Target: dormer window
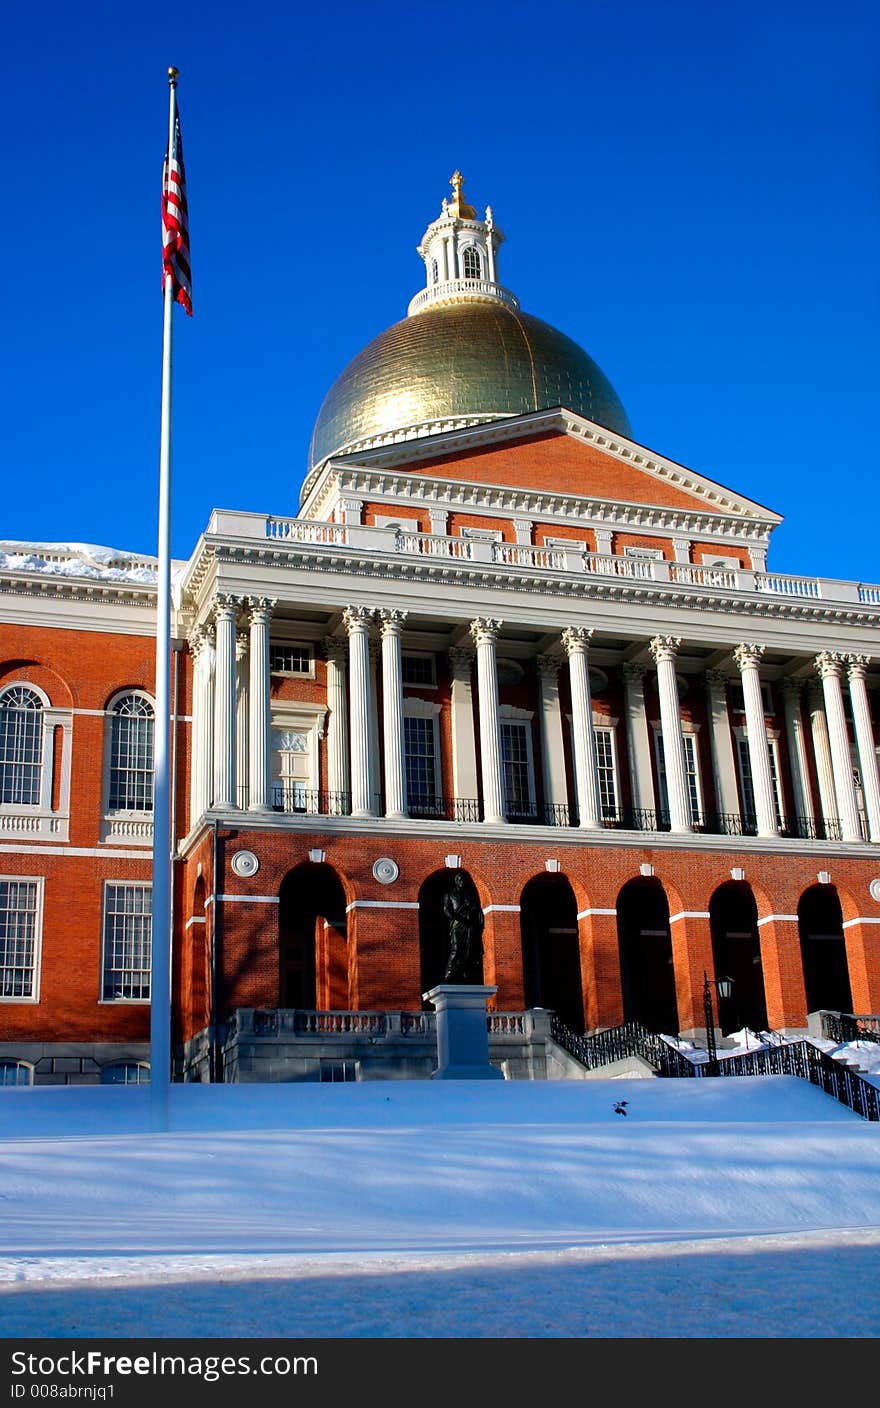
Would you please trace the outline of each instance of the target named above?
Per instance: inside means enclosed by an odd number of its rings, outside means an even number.
[[[463,252],[463,274],[466,279],[480,279],[482,274],[480,254],[477,248],[473,246],[467,246]]]

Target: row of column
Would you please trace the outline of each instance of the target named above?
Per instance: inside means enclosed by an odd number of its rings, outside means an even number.
[[[269,631],[274,599],[217,595],[212,623],[196,628],[189,642],[195,658],[192,804],[194,817],[210,806],[234,807],[246,796],[250,810],[269,810],[271,782]],[[375,816],[379,800],[378,662],[372,638],[374,622],[379,627],[382,682],[385,816],[407,816],[401,639],[406,611],[351,606],[342,613],[347,637],[325,637],[328,703],[328,783],[331,793],[350,794],[352,816]],[[818,678],[809,693],[810,727],[823,820],[839,819],[842,840],[862,839],[844,707],[842,681],[847,676],[870,840],[880,842],[880,786],[866,683],[868,657],[825,651],[815,658]],[[506,820],[497,667],[498,618],[476,618],[470,625],[471,646],[450,649],[453,794],[460,799],[482,795],[484,820],[494,824]],[[589,677],[590,628],[570,627],[559,638],[569,667],[576,800],[580,827],[592,831],[602,826]],[[649,646],[656,669],[670,830],[688,832],[693,825],[676,674],[680,636],[657,635]],[[779,832],[760,678],[761,644],[743,643],[732,652],[741,676],[758,835],[771,837]],[[568,803],[558,679],[562,657],[544,653],[537,658],[541,739],[545,801],[559,807]],[[633,807],[647,811],[654,808],[653,772],[644,691],[645,667],[630,661],[623,666],[627,739]],[[739,803],[726,693],[729,677],[718,671],[707,671],[711,752],[719,810],[736,814]],[[786,735],[795,811],[809,822],[814,820],[800,697],[801,681],[783,680]],[[480,777],[478,786],[471,675],[475,654],[480,738]]]

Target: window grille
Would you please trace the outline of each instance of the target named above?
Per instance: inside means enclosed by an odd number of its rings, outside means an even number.
[[[501,722],[501,750],[505,802],[511,814],[527,815],[534,811],[530,752],[528,741],[528,727],[525,723]]]
[[[0,1064],[0,1087],[17,1086],[29,1086],[33,1084],[33,1068],[27,1063],[12,1059],[1,1059]]]
[[[436,757],[435,720],[430,718],[403,716],[407,800],[410,807],[428,804],[434,801],[436,793]]]
[[[151,934],[151,887],[146,884],[107,883],[105,891],[104,934],[102,996],[104,1001],[127,1001],[150,1000]]]
[[[596,728],[594,732],[596,750],[600,805],[602,816],[615,817],[617,813],[617,799],[613,734],[610,729]]]
[[[36,806],[40,804],[42,765],[43,729],[43,703],[36,693],[24,686],[13,686],[0,697],[0,802],[6,804]]]
[[[482,273],[481,262],[479,251],[474,246],[467,246],[463,252],[463,276],[467,279],[479,279]]]
[[[276,674],[306,675],[310,676],[312,672],[312,655],[308,646],[286,645],[284,646],[272,646],[270,650],[270,672]]]
[[[153,771],[154,711],[150,702],[141,695],[127,694],[117,701],[113,708],[111,731],[111,750],[109,792],[109,806],[112,811],[150,812],[153,807]]]
[[[753,822],[756,817],[756,810],[753,778],[747,735],[737,737],[737,747],[742,795],[743,814]],[[782,827],[784,823],[783,801],[775,740],[768,739],[767,744],[776,819],[777,825]]]
[[[115,1063],[102,1068],[100,1076],[101,1084],[150,1084],[150,1067],[148,1063],[142,1062],[128,1061]]]
[[[38,929],[38,882],[10,879],[0,880],[0,998],[34,999],[36,993],[36,968]]]
[[[436,681],[435,662],[434,657],[430,655],[417,655],[403,654],[402,659],[402,680],[404,685],[419,686],[434,685]]]
[[[696,734],[682,733],[686,780],[692,822],[698,823],[702,816],[702,806]],[[669,813],[668,788],[662,731],[658,730],[655,735],[658,770],[658,785],[660,796],[660,811],[668,817]]]

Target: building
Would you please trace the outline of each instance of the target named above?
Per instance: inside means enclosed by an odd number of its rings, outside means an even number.
[[[509,1075],[560,1073],[532,1059],[547,1009],[577,1033],[638,1020],[656,1031],[693,1036],[704,1030],[704,975],[733,978],[718,1027],[804,1031],[817,1011],[880,1012],[880,787],[877,758],[880,586],[772,573],[766,557],[779,514],[635,442],[621,401],[595,362],[570,338],[522,310],[497,275],[502,232],[465,202],[460,175],[418,248],[428,277],[406,313],[345,368],[319,409],[298,513],[279,517],[216,511],[175,578],[173,633],[174,1030],[178,1076],[192,1080],[431,1073],[422,994],[443,976],[446,934],[442,899],[458,871],[484,911],[483,980],[495,988],[494,1036],[509,1040]],[[148,1061],[154,562],[73,545],[4,544],[1,562],[0,793],[0,1056],[6,1081],[137,1079]]]

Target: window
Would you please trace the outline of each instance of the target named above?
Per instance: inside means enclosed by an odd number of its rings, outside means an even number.
[[[495,542],[503,542],[503,535],[501,529],[481,529],[473,527],[462,527],[460,530],[460,537],[472,540]]]
[[[408,809],[415,814],[425,810],[434,810],[437,806],[437,759],[436,718],[405,715],[403,720],[404,736],[406,790]]]
[[[116,1063],[102,1068],[100,1078],[102,1084],[150,1084],[150,1066],[147,1062],[126,1061]]]
[[[17,685],[4,691],[0,698],[0,802],[6,804],[36,806],[40,805],[43,753],[43,702],[37,693],[25,686]]]
[[[41,926],[41,880],[8,877],[0,880],[0,999],[30,1001],[37,999],[38,952]]]
[[[109,794],[109,807],[111,811],[151,812],[153,805],[153,760],[154,714],[153,706],[145,696],[132,693],[121,697],[112,707]]]
[[[439,280],[439,268],[437,259],[432,259],[431,264],[431,280],[433,284],[437,284]]]
[[[319,1079],[321,1083],[353,1082],[358,1080],[358,1062],[351,1060],[342,1060],[338,1061],[321,1061]]]
[[[737,757],[739,768],[743,814],[743,820],[754,825],[756,817],[754,786],[747,734],[743,731],[737,731]],[[776,820],[778,827],[784,826],[784,805],[779,770],[777,743],[775,739],[767,738],[767,744]]]
[[[473,246],[467,246],[463,252],[463,259],[462,263],[463,271],[463,277],[467,279],[477,279],[481,278],[482,270],[480,254],[477,248]]]
[[[25,1062],[13,1059],[1,1059],[0,1064],[0,1087],[19,1086],[29,1086],[33,1084],[33,1067]]]
[[[415,686],[434,686],[436,682],[435,657],[431,655],[424,655],[402,654],[402,681],[404,685]]]
[[[599,727],[594,729],[601,816],[613,820],[617,818],[617,800],[614,731],[610,728]]]
[[[151,885],[142,883],[123,883],[107,882],[105,886],[102,1001],[148,1001],[150,996],[151,937]]]
[[[696,733],[683,732],[682,737],[684,752],[686,782],[692,822],[699,824],[702,820],[702,801]],[[655,732],[655,745],[657,765],[660,812],[664,819],[669,820],[669,806],[664,747],[661,729],[657,728]]]
[[[526,723],[501,721],[501,744],[504,797],[507,812],[510,816],[532,817],[535,813],[534,791],[532,769],[530,726]]]
[[[302,645],[273,645],[270,649],[270,671],[274,674],[280,674],[306,676],[311,676],[313,672],[312,652],[308,646]]]
[[[730,707],[733,712],[745,713],[745,708],[743,688],[742,683],[730,683]],[[775,711],[770,683],[761,682],[761,689],[762,699],[765,714],[773,715]]]
[[[644,560],[663,560],[664,554],[662,548],[657,548],[634,545],[628,545],[623,547],[623,555],[626,557],[643,559]]]
[[[275,730],[275,743],[278,762],[280,791],[283,799],[283,810],[287,812],[303,812],[307,810],[311,766],[309,733],[294,729]]]

